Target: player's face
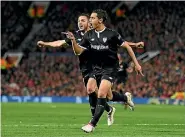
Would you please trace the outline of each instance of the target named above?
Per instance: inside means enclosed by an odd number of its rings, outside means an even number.
[[[93,28],[96,29],[97,27],[100,23],[98,16],[97,18],[97,13],[92,13],[90,17],[90,23],[91,23]]]
[[[87,30],[88,28],[89,22],[87,17],[85,16],[80,16],[78,19],[78,26],[79,30]]]

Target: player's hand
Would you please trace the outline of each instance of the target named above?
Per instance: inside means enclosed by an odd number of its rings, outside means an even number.
[[[37,44],[39,47],[44,47],[45,45],[46,44],[42,41],[38,41]]]
[[[142,69],[140,65],[138,64],[136,65],[135,66],[135,70],[138,76],[139,72],[143,77],[145,75],[142,73]]]
[[[74,36],[73,33],[68,31],[66,34],[67,38],[73,40],[76,38]]]
[[[144,46],[144,42],[140,42],[136,43],[136,48],[143,48]]]

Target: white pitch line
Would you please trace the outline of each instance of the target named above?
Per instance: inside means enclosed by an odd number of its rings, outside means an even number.
[[[10,125],[5,124],[0,126],[11,127],[25,126],[28,127],[56,127],[61,126],[59,127],[64,126],[82,126],[85,124],[60,124],[58,125],[56,124],[57,125],[51,124],[52,125],[48,124],[42,124],[44,125],[40,124],[41,125],[37,124],[30,125],[26,124],[21,124],[17,125],[19,124],[12,125],[14,124]],[[114,124],[112,125],[119,126],[185,126],[185,124]],[[99,124],[102,125],[108,125],[106,124]]]

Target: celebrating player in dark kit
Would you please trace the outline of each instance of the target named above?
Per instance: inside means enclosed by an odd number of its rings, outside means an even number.
[[[89,56],[90,55],[88,49],[78,56],[79,60],[79,64],[80,68],[83,78],[84,83],[87,90],[87,92],[89,96],[89,100],[92,116],[92,117],[94,116],[96,104],[97,96],[95,92],[96,89],[97,91],[97,87],[96,80],[93,79],[93,80],[88,83],[88,81],[89,78],[92,71],[92,66],[90,61]],[[75,32],[75,38],[78,43],[81,41],[85,33],[89,30],[90,30],[89,19],[89,15],[84,13],[83,13],[79,15],[78,20],[78,26],[79,30]],[[67,39],[63,40],[59,40],[51,42],[38,41],[37,45],[41,47],[64,47],[66,44],[71,45],[72,45],[71,41],[70,39]],[[112,118],[113,118],[114,111],[115,109],[111,107],[107,104],[107,111],[111,113],[108,113],[108,123],[111,125],[113,122]],[[76,50],[73,48],[74,53],[77,54]],[[63,34],[66,34],[64,31]],[[87,86],[87,82],[88,84]]]
[[[86,86],[87,92],[89,96],[89,101],[92,114],[92,118],[94,115],[97,102],[97,96],[95,92],[96,89],[97,91],[97,87],[96,80],[93,78],[92,77],[89,83],[88,80],[92,71],[92,66],[89,57],[90,54],[88,50],[87,50],[78,56],[80,64],[79,63],[80,68],[83,78],[85,86]],[[89,15],[83,13],[79,15],[78,20],[78,26],[79,30],[75,32],[75,38],[78,43],[81,41],[85,33],[89,30],[90,30],[89,23]],[[41,47],[56,47],[65,46],[66,44],[71,45],[71,40],[67,39],[63,40],[59,40],[51,42],[48,42],[38,41],[37,45]],[[108,113],[107,116],[108,120],[107,118],[108,125],[112,125],[114,120],[113,119],[113,115],[115,111],[115,108],[111,107],[107,104],[105,108],[105,109]],[[115,92],[114,91],[112,96],[111,90],[108,95],[108,98],[113,101],[124,101],[124,96]],[[140,42],[138,43],[132,43],[131,42],[132,46],[137,46],[143,43]],[[77,54],[75,50],[74,48],[74,53]],[[126,100],[125,100],[126,102],[128,101]],[[88,86],[87,84],[88,81]]]
[[[106,101],[107,93],[110,91],[115,78],[115,73],[117,69],[117,65],[119,62],[117,55],[118,49],[119,47],[123,47],[126,48],[133,61],[134,62],[136,71],[143,75],[141,67],[138,62],[132,49],[127,42],[125,42],[119,34],[115,31],[105,27],[104,23],[107,18],[107,16],[106,12],[100,9],[101,10],[96,10],[92,12],[90,19],[90,23],[91,23],[94,29],[88,31],[84,36],[82,41],[78,45],[74,37],[71,33],[69,33],[69,37],[72,41],[73,45],[76,50],[77,54],[80,54],[87,50],[90,52],[91,57],[90,57],[93,68],[93,75],[96,79],[98,87],[99,87],[98,91],[98,95],[97,104],[95,111],[95,114],[92,120],[86,125],[82,127],[82,130],[86,132],[91,132],[93,131],[105,109],[106,105]],[[131,100],[131,95],[132,94],[128,93],[129,94],[127,100]]]

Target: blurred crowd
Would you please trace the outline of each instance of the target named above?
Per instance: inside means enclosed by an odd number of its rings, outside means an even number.
[[[2,54],[9,50],[16,50],[19,48],[19,44],[23,41],[28,32],[30,31],[33,20],[30,19],[26,13],[27,13],[27,10],[31,2],[18,2],[14,1],[8,2],[6,1],[2,2],[1,3],[1,43],[1,50]]]
[[[133,11],[128,17],[126,17],[124,21],[118,21],[115,26],[116,30],[127,40],[130,41],[139,41],[143,40],[145,42],[147,51],[152,50],[158,50],[160,49],[167,50],[172,47],[168,45],[175,42],[173,41],[179,41],[181,45],[185,43],[185,11],[185,2],[140,2]]]
[[[91,12],[94,8],[111,9],[107,11],[110,16],[108,23],[110,27],[116,29],[126,40],[136,42],[143,40],[145,43],[145,51],[160,50],[161,54],[155,58],[141,65],[142,66],[145,77],[138,76],[134,73],[129,74],[128,81],[124,87],[117,86],[115,90],[120,90],[132,92],[135,97],[160,97],[165,98],[173,96],[176,92],[185,91],[185,31],[185,2],[139,2],[135,8],[122,18],[116,18],[110,11],[120,2],[98,2],[99,4],[92,1],[90,2],[72,2],[56,1],[50,3],[48,10],[43,19],[39,20],[42,26],[38,33],[34,34],[31,39],[27,43],[23,50],[19,46],[32,29],[32,25],[35,23],[33,18],[31,18],[26,14],[31,2],[1,2],[2,16],[2,37],[1,50],[3,54],[7,51],[19,49],[29,55],[21,61],[20,65],[16,68],[9,69],[6,73],[2,74],[1,79],[1,95],[9,95],[52,96],[85,96],[87,95],[84,87],[82,77],[79,70],[77,57],[73,55],[71,48],[65,50],[62,48],[45,48],[41,49],[36,46],[37,40],[51,41],[65,38],[61,34],[62,31],[71,30],[77,30],[77,15],[82,12]],[[54,55],[58,52],[68,53],[70,54],[64,54]],[[35,54],[32,52],[43,52],[40,54]]]
[[[139,2],[136,6],[132,11],[127,11],[125,16],[117,18],[115,12],[113,15],[111,11],[114,7],[120,3],[118,2],[98,2],[99,4],[93,1],[89,2],[74,2],[56,1],[50,3],[48,11],[45,15],[39,22],[43,25],[38,31],[38,33],[34,34],[31,39],[26,42],[27,46],[22,49],[24,51],[32,51],[30,52],[40,51],[40,49],[35,46],[35,43],[40,40],[46,41],[50,41],[62,39],[66,36],[61,35],[61,31],[73,30],[77,30],[77,18],[80,13],[84,12],[91,13],[95,6],[96,9],[101,8],[107,10],[109,16],[108,25],[112,28],[116,30],[128,41],[132,41],[137,42],[143,40],[146,44],[146,50],[169,49],[168,44],[176,40],[178,40],[185,44],[185,25],[185,2],[163,2],[165,1],[157,2]],[[2,50],[16,49],[21,42],[28,34],[34,22],[34,19],[28,17],[27,11],[31,3],[32,2],[2,2],[1,9],[2,7]],[[56,51],[54,48],[47,48],[47,51]],[[58,51],[62,51],[64,50],[58,49],[56,50]]]
[[[97,6],[97,3],[92,1],[74,2],[75,1],[69,3],[67,2],[62,2],[59,1],[55,2],[51,2],[50,7],[50,12],[48,12],[47,16],[44,20],[43,22],[43,26],[37,34],[30,40],[28,44],[29,45],[28,47],[30,51],[40,51],[40,49],[38,47],[34,46],[36,42],[40,40],[47,41],[52,41],[65,38],[65,35],[61,35],[61,32],[70,31],[74,31],[78,30],[77,24],[78,16],[79,14],[84,12],[86,13],[90,13],[90,12],[95,9],[93,7],[106,9],[109,8],[107,7],[112,8],[118,4],[118,2],[106,2],[108,3],[102,2],[97,2],[99,3]],[[50,52],[56,51],[55,49],[51,48],[47,48],[46,50]],[[57,49],[57,51],[61,51],[61,47],[60,49]]]
[[[134,73],[128,75],[129,77],[127,82],[123,88],[122,88],[118,86],[117,88],[118,92],[120,90],[131,92],[132,92],[134,97],[150,97],[173,98],[174,93],[180,92],[184,94],[185,90],[185,47],[181,47],[183,48],[183,52],[182,52],[178,50],[178,52],[174,49],[170,49],[170,51],[162,51],[160,55],[156,57],[152,60],[142,64],[143,71],[145,76],[143,77],[139,76]],[[177,99],[185,99],[185,96],[182,96]],[[178,48],[180,47],[175,47]]]
[[[18,68],[10,69],[4,76],[2,73],[2,95],[21,95],[28,96],[26,95],[37,96],[41,96],[39,95],[48,96],[87,96],[86,92],[81,74],[79,70],[78,62],[78,58],[73,55],[65,55],[59,56],[54,54],[48,55],[36,55],[32,54],[34,55],[30,55],[28,59],[24,59],[21,64]],[[116,92],[121,90],[124,92],[128,91],[133,93],[133,97],[157,97],[168,98],[172,96],[177,92],[183,92],[185,89],[185,50],[182,46],[183,52],[178,46],[175,52],[175,47],[169,51],[164,51],[158,56],[152,60],[142,64],[143,71],[145,76],[142,77],[133,72],[134,73],[129,74],[128,80],[125,85],[120,87],[119,84],[116,88]]]
[[[85,96],[84,86],[83,84],[82,77],[80,74],[78,67],[78,61],[77,57],[69,55],[68,56],[64,55],[63,56],[45,55],[38,55],[32,54],[28,59],[24,59],[19,67],[11,69],[8,70],[7,74],[2,74],[2,94],[4,95],[8,95],[31,96],[41,96],[39,95],[48,96]]]

